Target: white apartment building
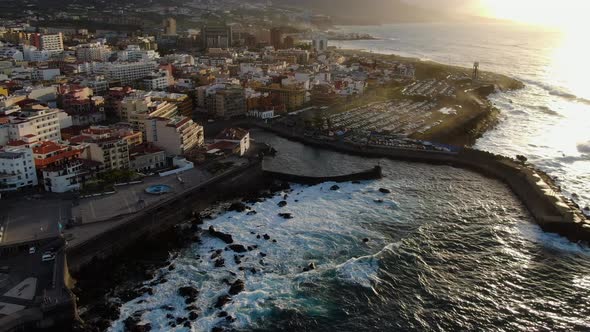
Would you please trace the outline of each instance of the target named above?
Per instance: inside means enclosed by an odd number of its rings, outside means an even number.
[[[108,60],[112,53],[111,49],[107,46],[103,45],[99,43],[92,43],[90,44],[84,44],[76,46],[76,57],[78,61],[90,62],[91,61],[99,61],[103,62]]]
[[[122,51],[117,51],[117,59],[120,61],[129,61],[134,62],[139,61],[144,62],[156,60],[160,58],[159,53],[154,50],[143,50],[137,45],[128,45],[126,49]]]
[[[10,59],[18,61],[23,61],[24,59],[24,54],[16,48],[12,47],[4,47],[0,48],[0,58]]]
[[[156,117],[145,120],[146,137],[147,141],[164,150],[169,155],[182,155],[193,148],[204,145],[204,131],[202,126],[193,122],[190,118],[183,116],[177,116],[170,119]]]
[[[23,187],[32,186],[36,186],[38,183],[32,150],[30,148],[18,147],[5,147],[0,152],[0,191],[12,191],[17,190]]]
[[[56,141],[61,140],[60,125],[60,120],[65,121],[66,116],[61,115],[58,113],[65,113],[61,110],[57,109],[52,109],[36,106],[31,109],[25,110],[18,113],[18,115],[10,118],[9,129],[9,140]]]
[[[112,81],[121,81],[121,84],[126,85],[130,84],[136,80],[141,79],[154,71],[158,66],[156,62],[152,61],[148,61],[146,62],[114,62],[98,63],[94,64],[94,72],[98,74],[104,75],[107,80]]]
[[[51,55],[51,52],[46,50],[38,50],[35,46],[23,45],[23,56],[25,61],[37,62],[48,61]]]
[[[37,47],[41,50],[45,50],[51,52],[62,52],[64,49],[63,40],[63,36],[60,32],[55,34],[34,34],[32,37],[32,44]]]
[[[126,139],[113,137],[104,139],[96,140],[88,142],[89,148],[89,159],[102,163],[101,171],[106,171],[116,169],[128,169],[130,164],[129,155],[129,149]]]
[[[173,85],[173,81],[170,76],[168,71],[162,70],[157,72],[153,72],[143,79],[142,83],[144,90],[166,90],[169,86]]]
[[[239,146],[239,155],[242,156],[249,150],[250,146],[250,136],[248,131],[244,129],[240,128],[226,128],[220,133],[215,137],[214,141],[215,143],[222,142],[226,142],[233,143]]]
[[[80,189],[80,184],[78,180],[78,175],[83,165],[80,161],[76,163],[61,165],[57,167],[44,169],[43,172],[43,184],[46,192],[63,193]]]
[[[133,129],[141,132],[145,135],[146,133],[144,120],[154,117],[169,119],[177,115],[178,113],[178,108],[175,104],[164,101],[152,101],[151,97],[145,95],[144,91],[124,98],[121,103],[121,111],[120,118],[124,121],[130,123]]]

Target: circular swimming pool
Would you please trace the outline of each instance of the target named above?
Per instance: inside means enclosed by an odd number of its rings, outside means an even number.
[[[145,192],[149,194],[158,195],[165,194],[170,192],[173,190],[171,186],[159,184],[160,185],[154,185],[150,186],[145,189]]]

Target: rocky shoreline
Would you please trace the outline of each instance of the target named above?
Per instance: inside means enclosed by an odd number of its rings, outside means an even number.
[[[255,210],[249,210],[247,203],[260,202],[281,192],[290,190],[289,183],[274,181],[264,188],[251,194],[217,203],[201,211],[195,211],[192,218],[178,225],[171,230],[162,232],[158,237],[134,243],[126,250],[124,255],[111,256],[105,259],[95,259],[80,270],[75,276],[77,283],[73,291],[78,299],[80,321],[76,321],[71,331],[104,331],[110,327],[111,323],[119,318],[119,311],[122,304],[146,294],[152,293],[151,287],[166,282],[164,271],[171,271],[176,268],[172,262],[182,250],[186,250],[195,243],[199,243],[202,235],[218,237],[230,245],[227,249],[239,253],[251,248],[238,244],[234,244],[230,234],[225,234],[212,229],[204,230],[200,228],[204,219],[210,219],[214,215],[228,211],[237,211],[255,214]],[[199,315],[191,304],[198,294],[198,290],[190,287],[180,287],[177,293],[186,300],[187,317],[168,317],[171,321],[171,327],[185,324],[190,326],[188,322],[196,319]],[[130,331],[150,331],[152,326],[140,324],[141,311],[125,320],[125,330]],[[243,286],[238,279],[232,282],[228,291],[231,295],[242,290]],[[225,298],[217,300],[220,306],[231,299]],[[222,266],[223,262],[217,259],[216,265]]]
[[[266,185],[251,193],[216,202],[199,211],[195,210],[191,218],[160,234],[155,238],[137,242],[131,245],[123,255],[112,256],[105,259],[95,259],[76,274],[77,284],[73,290],[78,299],[80,320],[75,323],[71,331],[104,331],[120,318],[121,305],[147,294],[154,295],[153,287],[168,282],[166,275],[175,269],[174,259],[193,246],[202,244],[202,237],[215,237],[227,244],[224,249],[210,250],[208,257],[196,256],[200,260],[209,260],[215,268],[223,268],[227,263],[222,256],[223,251],[233,252],[233,263],[241,266],[237,269],[252,274],[257,274],[259,268],[241,264],[245,256],[254,254],[262,267],[267,254],[261,251],[256,244],[236,243],[232,235],[216,230],[213,226],[203,229],[204,222],[221,214],[232,211],[252,215],[257,213],[250,205],[280,196],[281,200],[277,205],[280,209],[287,205],[287,199],[292,192],[290,184],[274,174],[269,174]],[[185,300],[184,315],[173,314],[174,308],[169,306],[158,308],[170,312],[165,315],[171,328],[180,326],[189,327],[201,314],[195,303],[201,291],[190,285],[182,285],[175,292]],[[233,274],[223,281],[227,286],[227,292],[214,299],[214,304],[211,309],[219,310],[218,317],[225,317],[221,324],[212,328],[212,331],[223,331],[229,328],[234,319],[222,309],[226,304],[232,301],[232,297],[244,290],[245,285],[243,280]],[[124,331],[151,331],[150,323],[142,323],[141,316],[146,311],[140,310],[132,314],[123,321]],[[381,169],[377,167],[370,171],[335,177],[345,182],[361,183],[357,180],[376,178],[376,172],[381,175]],[[262,232],[258,234],[251,234],[257,239],[267,241],[274,244],[278,241],[266,233]],[[278,216],[286,220],[293,218],[293,212],[279,212]],[[311,262],[306,266],[301,267],[303,273],[315,269],[315,263]],[[389,192],[388,188],[380,188],[381,193]],[[333,185],[330,190],[338,190],[339,186]]]

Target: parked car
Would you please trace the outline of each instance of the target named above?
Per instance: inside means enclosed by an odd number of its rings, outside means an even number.
[[[36,250],[37,249],[33,246],[29,248],[29,254],[35,254]]]

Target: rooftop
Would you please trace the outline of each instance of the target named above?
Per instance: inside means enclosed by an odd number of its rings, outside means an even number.
[[[220,133],[215,137],[215,139],[222,140],[239,140],[243,139],[247,134],[248,136],[248,131],[244,129],[240,128],[226,128]]]

